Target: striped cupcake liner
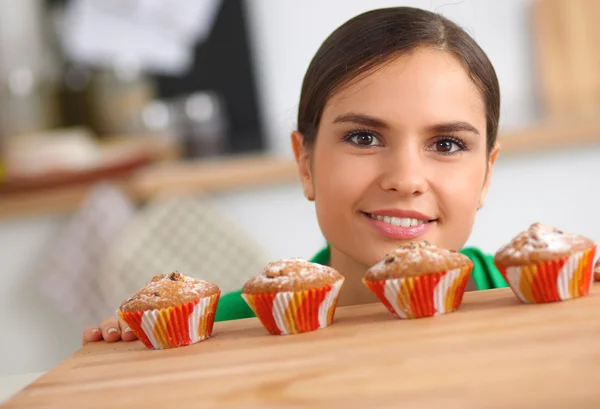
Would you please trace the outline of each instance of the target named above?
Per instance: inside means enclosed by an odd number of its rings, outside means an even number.
[[[568,257],[541,263],[521,266],[506,266],[496,265],[499,270],[517,297],[524,303],[542,303],[564,301],[587,295],[593,283],[593,263],[596,246],[587,250],[575,253]]]
[[[403,319],[420,318],[436,316],[455,311],[461,305],[466,286],[472,270],[472,264],[462,268],[458,268],[439,273],[426,274],[414,277],[380,280],[369,280],[363,279],[363,283],[373,292],[396,318]]]
[[[146,347],[153,349],[164,349],[190,345],[204,340],[212,336],[213,325],[220,293],[211,296],[202,298],[198,301],[167,308],[135,312],[127,312],[117,311],[118,314],[127,324]]]
[[[329,326],[333,323],[339,292],[344,280],[340,279],[332,285],[321,288],[301,291],[289,291],[273,293],[242,294],[243,298],[269,333],[275,335],[283,335],[294,334],[312,331]]]

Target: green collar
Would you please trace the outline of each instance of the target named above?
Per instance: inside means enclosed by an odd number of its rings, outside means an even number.
[[[327,244],[322,250],[321,250],[316,254],[314,256],[310,261],[319,264],[324,265],[328,265],[330,261],[330,247],[328,243]]]

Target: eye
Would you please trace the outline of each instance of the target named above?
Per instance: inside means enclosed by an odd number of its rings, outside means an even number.
[[[345,141],[361,147],[382,146],[381,142],[377,136],[375,136],[373,132],[362,130],[351,132],[345,136]]]
[[[450,137],[441,137],[434,142],[430,149],[441,154],[448,155],[454,154],[458,152],[466,150],[466,144],[458,138]]]

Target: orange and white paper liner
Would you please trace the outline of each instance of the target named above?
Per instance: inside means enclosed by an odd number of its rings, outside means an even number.
[[[593,261],[596,250],[596,245],[588,250],[575,253],[568,257],[547,262],[522,266],[506,266],[496,265],[499,270],[517,297],[524,303],[543,303],[569,300],[588,294],[593,283]]]
[[[197,302],[192,302],[168,308],[134,312],[125,312],[117,311],[118,315],[122,318],[146,347],[154,349],[164,349],[190,345],[205,340],[211,336],[220,292],[212,296],[202,298]]]
[[[458,268],[439,273],[426,274],[421,276],[371,281],[363,279],[363,283],[374,293],[395,317],[402,319],[420,318],[440,315],[454,311],[460,306],[473,265],[462,268]]]
[[[333,321],[340,289],[345,280],[341,279],[331,285],[323,288],[300,291],[290,291],[274,293],[242,294],[243,298],[254,312],[268,332],[274,335],[286,335],[312,331],[329,326]]]

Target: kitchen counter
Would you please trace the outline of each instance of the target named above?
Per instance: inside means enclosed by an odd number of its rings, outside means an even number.
[[[232,407],[310,407],[513,408],[597,408],[600,400],[600,349],[597,344],[600,337],[600,283],[595,283],[589,296],[565,302],[535,305],[522,305],[509,289],[469,292],[457,312],[438,317],[413,320],[397,320],[379,303],[338,309],[334,326],[309,333],[287,336],[268,335],[256,318],[216,323],[212,339],[187,347],[159,351],[146,349],[141,343],[88,344],[17,395],[3,407],[16,409],[36,406],[70,408],[133,408],[198,407],[209,408]]]

